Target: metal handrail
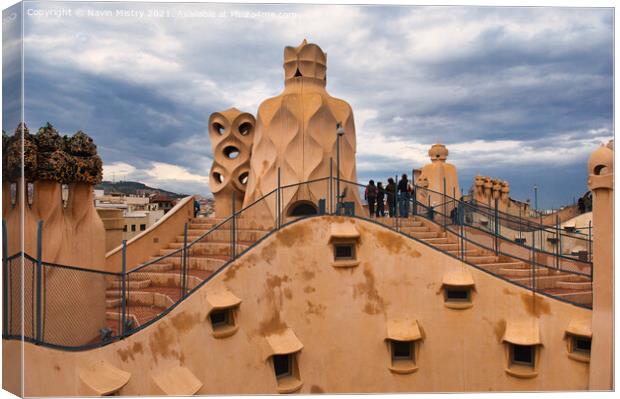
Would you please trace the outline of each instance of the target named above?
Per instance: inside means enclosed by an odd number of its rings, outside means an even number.
[[[572,239],[585,241],[586,248],[591,248],[591,240],[586,237],[577,237],[573,234],[583,234],[578,232],[567,234],[561,230],[558,232],[557,226],[548,226],[533,223],[529,220],[497,210],[497,214],[501,220],[507,220],[511,218],[514,220],[524,220],[523,224],[531,227],[534,226],[537,233],[544,232],[555,235],[559,234],[559,237],[568,237]],[[449,204],[453,204],[458,203],[470,208],[474,207],[475,210],[483,209],[479,212],[491,219],[496,219],[495,214],[496,210],[477,203],[474,204],[460,200],[447,194],[441,193],[431,189],[412,184],[415,193],[419,190],[438,195],[446,201],[431,206],[437,212],[434,208]],[[574,259],[563,254],[554,253],[544,250],[541,243],[541,248],[537,250],[553,256],[558,256],[561,258]],[[346,180],[341,178],[340,181],[346,184],[355,185],[359,187],[367,187],[359,183]],[[427,208],[431,205],[423,204],[418,202],[419,205]],[[525,248],[531,248],[531,246],[518,243]],[[511,241],[510,237],[501,236]],[[410,201],[414,199],[410,197]],[[337,180],[339,178],[333,177]]]
[[[536,248],[537,252],[557,258],[565,259],[571,261],[585,264],[587,266],[592,267],[592,262],[574,258],[565,255],[547,251],[542,248]],[[441,204],[429,206],[416,200],[414,206],[421,206],[428,209],[433,209],[434,213],[443,217],[450,220],[451,216],[434,209],[443,205]],[[529,246],[512,240],[502,235],[498,235],[498,238],[510,243],[526,249],[531,249],[535,247]],[[469,228],[479,231],[486,234],[491,234],[490,232],[477,226],[469,224],[464,224]],[[470,205],[465,202],[459,200],[455,200],[457,204],[462,204],[464,210]],[[506,253],[505,256],[516,258],[516,256]],[[437,222],[431,218],[426,218],[435,224]],[[575,272],[575,273],[588,276],[590,275],[579,272]],[[485,248],[496,252],[496,249]],[[441,227],[446,227],[445,225],[441,225]],[[414,199],[410,200],[414,202]],[[450,203],[451,201],[445,201]]]

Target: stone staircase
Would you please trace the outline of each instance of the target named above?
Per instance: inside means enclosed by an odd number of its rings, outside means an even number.
[[[464,253],[466,261],[475,265],[480,268],[518,284],[530,288],[532,287],[532,271],[534,274],[535,286],[537,290],[561,299],[588,306],[592,306],[592,282],[590,278],[581,275],[540,266],[534,268],[518,259],[502,255],[496,256],[493,252],[467,241],[464,245]],[[457,257],[461,256],[459,237],[449,232],[445,232],[436,224],[420,216],[411,216],[407,218],[397,220],[400,231],[412,237],[422,241],[441,251]],[[394,219],[384,218],[379,218],[376,220],[393,229]]]
[[[182,249],[184,244],[184,237],[181,233],[176,240],[149,259],[157,261],[140,270],[128,273],[126,282],[127,294],[126,314],[131,323],[131,328],[135,328],[154,318],[181,298],[182,283],[181,278]],[[198,285],[229,260],[231,255],[231,224],[227,223],[222,225],[188,249],[187,264],[187,291]],[[107,312],[106,313],[107,325],[115,336],[120,325],[121,311],[121,279],[108,280],[106,295]],[[236,253],[239,254],[270,231],[260,227],[251,221],[240,218],[236,224]],[[213,218],[193,218],[188,225],[188,244],[197,239],[224,220]]]

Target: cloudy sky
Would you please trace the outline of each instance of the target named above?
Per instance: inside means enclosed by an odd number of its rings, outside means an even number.
[[[328,92],[349,102],[354,110],[357,133],[358,180],[381,179],[419,167],[427,162],[427,150],[435,141],[445,143],[450,151],[449,161],[458,167],[461,186],[469,188],[476,172],[510,181],[512,197],[524,200],[533,196],[533,185],[538,184],[541,207],[559,207],[586,191],[587,157],[596,147],[613,136],[613,11],[608,8],[508,8],[480,7],[346,6],[125,3],[26,2],[24,8],[25,120],[32,130],[49,121],[65,134],[82,129],[94,137],[104,161],[105,178],[136,180],[158,187],[186,193],[209,193],[208,176],[212,158],[207,128],[209,114],[234,106],[254,114],[262,101],[280,93],[283,87],[282,51],[286,45],[297,45],[305,38],[320,45],[328,54]],[[3,127],[12,131],[19,120],[18,104],[7,100],[16,86],[7,81],[17,75],[10,60],[11,38],[5,12],[5,42]]]

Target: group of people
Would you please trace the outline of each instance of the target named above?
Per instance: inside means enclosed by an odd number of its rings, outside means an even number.
[[[406,174],[403,174],[397,185],[392,177],[387,179],[387,184],[384,188],[383,182],[377,182],[375,186],[374,180],[370,180],[366,187],[364,197],[368,204],[368,208],[370,216],[385,217],[385,204],[387,203],[389,217],[396,217],[397,207],[399,213],[399,217],[407,219],[411,205],[412,187],[409,181]]]

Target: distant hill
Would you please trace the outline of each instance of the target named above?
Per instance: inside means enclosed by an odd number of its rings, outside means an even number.
[[[104,181],[94,188],[96,189],[102,189],[106,195],[113,192],[119,192],[128,195],[134,195],[138,194],[138,190],[143,190],[147,194],[157,192],[175,198],[179,198],[187,196],[186,194],[181,194],[157,188],[150,187],[140,182],[128,181],[110,182],[112,181]]]

